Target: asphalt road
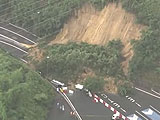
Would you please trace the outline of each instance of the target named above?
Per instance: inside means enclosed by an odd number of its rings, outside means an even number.
[[[73,94],[75,95],[70,96],[68,95],[73,104],[76,108],[78,112],[82,118],[84,120],[110,120],[112,115],[112,112],[109,110],[103,107],[103,105],[96,103],[95,104],[92,100],[92,98],[90,98],[81,92],[79,91],[77,91]],[[61,99],[62,97],[61,98],[58,94],[58,96],[55,103],[54,102],[53,107],[51,111],[49,112],[47,120],[77,120],[77,119],[71,117],[70,114],[71,110],[70,108],[65,101]],[[59,102],[65,104],[65,108],[66,108],[64,113],[60,111],[56,107],[56,103]]]
[[[63,98],[59,95],[57,95],[56,99],[52,107],[50,113],[49,111],[47,120],[77,120],[73,118],[73,116],[72,118],[70,114],[71,110],[69,106]],[[65,111],[64,112],[59,109],[59,107],[57,107],[57,103],[60,103],[61,106],[63,104],[65,107]]]
[[[115,108],[121,113],[126,116],[132,115],[133,114],[137,114],[136,111],[137,111],[146,117],[141,111],[148,108],[151,108],[150,105],[160,111],[160,99],[154,97],[146,94],[142,92],[135,90],[134,89],[134,94],[130,96],[124,97],[120,97],[122,96],[106,93],[97,94],[101,97],[101,98]],[[87,96],[82,92],[78,90],[71,96],[70,94],[70,96],[68,95],[75,107],[81,116],[83,120],[111,120],[111,117],[113,114],[108,108],[104,107],[104,105],[100,103],[95,103],[93,102],[93,98],[91,98]],[[71,120],[69,116],[69,113],[70,109],[66,107],[67,109],[67,110],[64,114],[55,109],[52,110],[52,116],[50,113],[50,119],[47,120]],[[139,115],[137,115],[143,119],[141,120],[146,120],[146,119]],[[118,106],[118,107],[114,105],[117,104]],[[54,107],[56,107],[55,104]],[[125,110],[126,112],[123,111]],[[131,99],[132,97],[132,101]],[[151,120],[150,118],[149,120]],[[155,118],[154,120],[156,120]]]
[[[22,38],[22,36],[7,29],[2,27],[0,27],[0,34],[1,34],[7,37],[17,41],[18,42],[30,45],[31,45],[35,44],[33,43],[32,42],[28,40],[29,39],[24,37],[24,35]]]
[[[77,90],[78,91],[75,91],[74,95],[70,96],[69,97],[73,103],[77,110],[81,116],[83,120],[110,120],[113,113],[108,109],[106,108],[101,104],[93,102],[93,98],[91,98],[87,96],[86,95],[86,94]]]
[[[35,42],[39,41],[38,40],[38,37],[25,30],[21,28],[19,28],[7,23],[0,23],[0,26],[8,29],[19,34],[28,38],[34,41]]]
[[[0,48],[1,48],[11,54],[11,55],[16,57],[17,58],[23,58],[26,54],[27,56],[27,54],[19,50],[18,50],[15,48],[8,45],[4,44],[0,42]],[[1,39],[0,38],[0,40],[1,40]]]
[[[146,94],[142,92],[140,92],[136,90],[134,90],[134,94],[130,96],[126,97],[120,97],[122,96],[106,93],[105,96],[106,94],[107,98],[105,98],[101,95],[98,95],[102,98],[112,106],[114,107],[119,111],[125,115],[127,116],[131,114],[135,113],[135,110],[140,111],[144,110],[145,109],[150,107],[150,105],[155,107],[156,109],[160,110],[160,99],[154,97]],[[118,108],[115,106],[114,106],[113,102],[114,103],[116,103],[120,105],[120,107]],[[113,103],[112,104],[108,99],[109,98]],[[127,98],[131,98],[134,100],[132,101],[129,99]],[[127,112],[124,112],[124,111],[120,109],[122,108]],[[139,107],[137,104],[137,103],[140,105]]]
[[[12,55],[13,56],[17,58],[22,60],[24,62],[28,62],[24,60],[24,57],[27,55],[28,51],[28,47],[25,46],[29,45],[27,46],[32,45],[36,43],[38,39],[38,37],[21,28],[15,26],[11,24],[5,23],[0,23],[0,48],[1,48]]]

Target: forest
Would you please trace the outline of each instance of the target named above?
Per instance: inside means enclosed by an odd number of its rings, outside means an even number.
[[[36,64],[37,71],[41,71],[43,76],[60,80],[66,83],[69,81],[76,81],[77,77],[85,71],[85,68],[91,68],[98,77],[98,81],[102,76],[112,76],[120,80],[128,80],[124,85],[127,89],[131,87],[126,83],[131,81],[132,82],[139,85],[143,85],[158,88],[160,88],[160,0],[0,0],[0,22],[10,22],[24,28],[44,39],[42,40],[47,42],[47,37],[56,35],[71,16],[74,15],[75,10],[80,9],[86,2],[93,4],[99,11],[109,2],[121,2],[126,10],[134,14],[137,18],[136,22],[147,26],[146,30],[143,31],[139,41],[131,40],[133,46],[134,54],[129,64],[128,75],[125,77],[121,67],[121,63],[124,59],[121,53],[123,46],[120,40],[114,40],[103,46],[93,45],[85,43],[70,43],[62,45],[44,46],[45,50],[45,56],[49,56],[49,58],[44,58],[41,62]],[[48,82],[41,77],[37,72],[32,70],[24,64],[5,53],[4,51],[0,50],[0,120],[45,120],[47,115],[48,109],[54,98],[54,94],[53,89]],[[120,86],[120,92],[125,91],[122,86]],[[92,78],[88,78],[89,82]],[[99,85],[103,86],[103,82]]]
[[[75,81],[79,75],[80,75],[84,72],[86,68],[90,68],[91,69],[98,75],[104,76],[107,75],[116,77],[120,76],[123,77],[123,72],[121,68],[121,62],[123,59],[123,57],[121,53],[121,50],[123,46],[120,40],[113,40],[106,45],[104,46],[92,45],[85,43],[75,44],[77,43],[70,43],[66,45],[54,45],[50,47],[47,47],[47,51],[46,56],[50,56],[49,57],[42,60],[42,62],[37,65],[37,69],[42,72],[43,75],[60,80],[67,83],[68,79],[69,80]]]
[[[132,81],[143,85],[144,83],[148,86],[158,88],[160,87],[160,61],[159,63],[160,57],[160,10],[160,1],[158,0],[123,0],[123,2],[122,2],[125,9],[135,14],[137,18],[137,22],[145,25],[148,26],[147,30],[143,31],[142,36],[139,41],[132,41],[134,51],[134,55],[131,61],[130,62],[129,71],[129,75],[128,76],[131,81],[132,79]]]
[[[25,65],[20,62],[14,58],[5,53],[4,51],[0,50],[0,120],[45,120],[47,117],[48,110],[50,105],[52,101],[53,103],[54,94],[52,86],[37,73],[32,70],[31,70]]]
[[[105,6],[106,2],[111,0],[62,0],[25,0],[27,1],[21,0],[0,0],[0,21],[3,22],[10,22],[14,24],[22,27],[41,37],[46,37],[51,35],[52,36],[58,32],[62,28],[63,24],[67,21],[70,16],[74,14],[74,11],[80,8],[83,4],[87,2],[91,3],[97,7],[99,9],[103,8]]]

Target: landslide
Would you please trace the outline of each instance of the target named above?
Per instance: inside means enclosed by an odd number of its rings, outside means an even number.
[[[123,9],[121,4],[111,3],[109,3],[103,10],[99,11],[95,9],[92,5],[88,4],[87,4],[79,10],[74,13],[76,14],[72,17],[70,19],[64,26],[64,27],[54,40],[49,43],[49,45],[58,44],[64,44],[70,42],[86,42],[90,44],[94,44],[103,45],[107,43],[109,41],[115,39],[120,39],[124,46],[124,50],[123,48],[122,52],[125,58],[124,62],[122,64],[123,69],[126,74],[127,74],[128,64],[133,55],[132,47],[129,41],[133,39],[137,40],[139,39],[141,35],[141,31],[145,28],[143,25],[137,24],[135,22],[135,16],[132,14],[128,13]]]

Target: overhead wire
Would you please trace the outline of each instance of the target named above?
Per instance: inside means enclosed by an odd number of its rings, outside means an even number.
[[[59,15],[56,16],[53,16],[43,21],[38,23],[38,24],[30,25],[31,26],[25,27],[26,30],[29,30],[30,28],[34,28],[34,30],[42,26],[38,26],[46,22],[48,22],[49,20],[57,20],[59,18],[60,15],[64,15],[76,9],[76,8],[79,8],[79,6],[69,10],[70,10],[66,11]],[[42,7],[37,7],[37,8],[31,10],[31,11],[28,11],[23,13],[27,13],[36,10]],[[7,19],[7,22],[9,22],[9,20],[13,19],[14,18],[18,17],[19,15],[16,16],[9,19]],[[22,30],[18,31],[18,33]],[[71,7],[74,7],[74,6],[71,6]],[[27,18],[26,16],[25,18]],[[54,17],[56,17],[55,19]],[[57,2],[57,1],[56,1]],[[44,6],[43,7],[44,7]],[[53,18],[54,18],[54,19]],[[6,21],[5,21],[6,22]]]
[[[19,3],[18,4],[7,7],[4,9],[0,11],[0,14],[2,14],[4,15],[5,14],[8,14],[6,13],[3,14],[3,11],[4,12],[9,10],[15,6],[18,6],[23,2],[24,3],[23,4],[27,3],[27,1],[23,1],[25,2],[22,1],[22,2]],[[37,1],[35,2],[31,2],[30,1],[29,6],[31,5],[35,5],[34,4],[42,2],[43,1]],[[0,5],[0,7],[1,7],[1,6]],[[20,8],[20,10],[21,10],[21,9]],[[1,16],[3,15],[1,15],[0,15]]]

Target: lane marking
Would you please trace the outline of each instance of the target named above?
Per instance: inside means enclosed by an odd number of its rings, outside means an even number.
[[[21,46],[21,47],[30,48],[34,46],[35,45],[30,45],[23,43],[17,41],[4,35],[0,34],[0,35],[4,40],[8,42],[12,41],[12,42],[17,44]],[[8,41],[9,38],[10,41]]]
[[[94,99],[98,101],[99,103],[104,104],[105,108],[106,107],[113,112],[115,112],[113,113],[120,117],[124,119],[124,120],[128,120],[128,118],[122,114],[109,104],[102,99],[98,96],[95,94],[94,95]],[[108,97],[108,99],[109,99],[109,98]]]
[[[15,40],[4,35],[0,34],[0,36],[6,38],[4,39],[8,39],[18,44],[22,44],[21,43]]]
[[[160,95],[160,93],[156,92],[155,90],[151,89],[151,91],[159,95]]]
[[[21,27],[15,25],[11,23],[8,24],[14,27],[18,28],[27,32],[34,36],[34,37],[39,38],[39,37],[32,33],[31,33],[25,29]]]
[[[139,107],[143,107],[141,105],[136,102],[134,103]]]
[[[125,111],[123,108],[122,109],[120,105],[109,98],[108,97],[106,94],[102,93],[101,96],[106,99],[110,102],[112,103],[110,104],[113,104],[116,108],[120,108],[122,111],[126,113],[126,109]]]
[[[159,112],[157,109],[150,105],[150,107],[158,113],[160,114],[160,110]]]
[[[133,103],[136,101],[132,98],[130,97],[127,99]]]
[[[142,92],[154,97],[160,99],[160,97],[148,92],[136,87],[135,88],[135,89]]]
[[[80,116],[89,117],[102,117],[106,118],[108,116],[104,115],[82,115]]]
[[[24,50],[13,45],[6,42],[0,40],[1,43],[8,45],[21,51],[27,54],[29,53],[25,51]]]
[[[19,59],[26,63],[29,63],[27,61],[21,58]]]
[[[3,27],[0,27],[0,28],[10,32],[14,34],[27,40],[27,41],[31,41],[30,42],[35,44],[37,43],[33,41],[17,33]]]
[[[126,113],[126,112],[127,111],[122,108],[120,108],[122,111]]]
[[[137,101],[132,98],[133,97],[126,96],[126,97],[130,102],[135,103],[138,107],[142,107],[141,106],[140,104],[136,102]]]
[[[146,120],[150,120],[147,118],[143,115],[137,111],[135,112],[138,114]]]

